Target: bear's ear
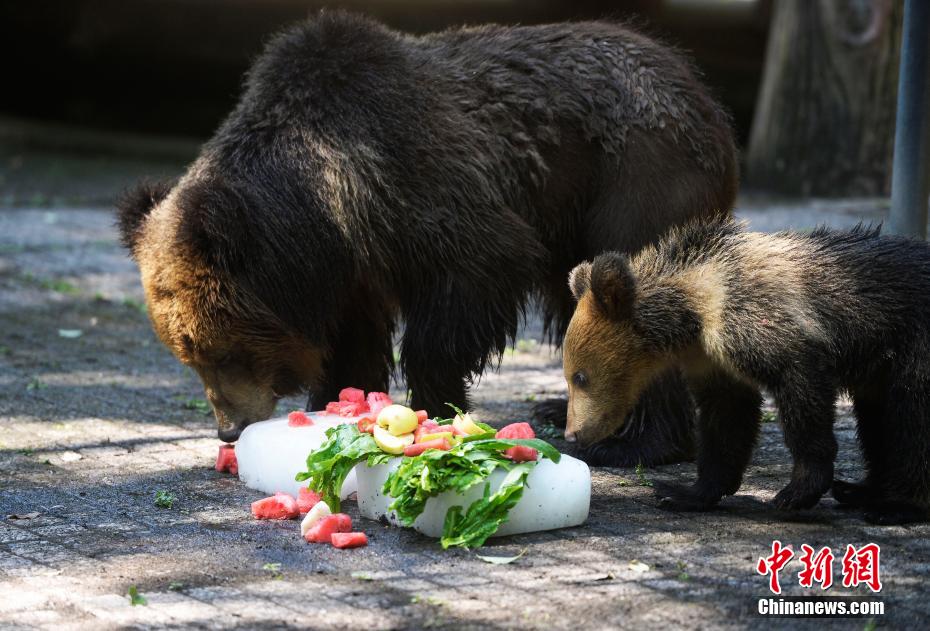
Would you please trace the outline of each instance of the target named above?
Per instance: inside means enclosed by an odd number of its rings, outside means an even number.
[[[630,318],[633,314],[633,310],[636,290],[636,280],[630,269],[628,257],[617,253],[606,253],[598,256],[594,259],[590,272],[590,287],[597,303],[607,316],[616,320],[622,320]]]
[[[570,273],[568,281],[571,292],[576,301],[580,300],[582,296],[590,287],[591,272],[592,264],[589,262],[585,262],[576,266]]]
[[[214,176],[188,185],[179,193],[178,201],[181,217],[178,228],[179,240],[210,265],[230,269],[241,263],[248,248],[249,233],[247,200],[221,177]]]
[[[143,221],[153,208],[166,198],[173,186],[173,181],[142,181],[132,188],[124,192],[117,201],[117,224],[122,245],[129,250],[133,251],[137,242],[141,225]]]

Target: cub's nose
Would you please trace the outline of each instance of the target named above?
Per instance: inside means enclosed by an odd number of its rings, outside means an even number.
[[[223,427],[218,429],[218,436],[220,440],[229,443],[236,441],[242,432],[242,428],[237,426],[232,427]]]
[[[575,432],[567,430],[566,430],[564,434],[564,437],[567,442],[576,442],[577,438]]]

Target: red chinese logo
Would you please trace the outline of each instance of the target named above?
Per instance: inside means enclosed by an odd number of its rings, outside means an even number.
[[[827,547],[821,548],[815,555],[812,547],[806,544],[801,544],[802,553],[800,561],[804,567],[799,573],[799,584],[803,587],[811,588],[815,582],[820,583],[821,589],[825,590],[832,586],[833,580],[833,566],[834,556],[831,549]]]
[[[781,541],[775,540],[772,544],[772,554],[768,557],[760,558],[756,568],[758,573],[762,575],[770,574],[770,590],[776,594],[781,594],[781,589],[778,574],[783,567],[787,564],[794,554],[788,547],[782,547]]]
[[[864,582],[873,592],[879,592],[882,588],[879,572],[880,556],[880,547],[874,543],[868,543],[857,550],[854,546],[848,544],[842,560],[843,570],[843,587],[856,587]]]
[[[862,583],[874,592],[879,592],[882,588],[880,577],[880,547],[873,542],[857,548],[848,544],[842,559],[842,586],[849,588],[856,588]],[[824,591],[833,585],[833,566],[835,558],[833,551],[827,546],[817,550],[806,544],[802,544],[799,558],[802,568],[798,575],[799,586],[812,589],[816,582]],[[795,555],[789,546],[783,546],[779,540],[772,541],[771,555],[758,559],[756,570],[761,575],[769,577],[769,588],[773,594],[782,594],[779,578],[780,572]]]

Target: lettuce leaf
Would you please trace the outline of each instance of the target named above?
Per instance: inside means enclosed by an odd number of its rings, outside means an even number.
[[[365,460],[368,466],[374,466],[388,461],[392,457],[379,448],[370,434],[360,432],[355,424],[341,424],[326,431],[327,441],[317,449],[311,452],[307,459],[307,471],[299,473],[294,477],[298,481],[307,480],[310,489],[320,494],[322,500],[326,502],[334,514],[340,510],[340,494],[343,482],[353,467]]]
[[[464,515],[460,506],[453,506],[447,511],[441,541],[444,550],[451,546],[460,546],[468,548],[479,547],[507,521],[510,511],[519,501],[522,495],[527,477],[535,466],[536,462],[526,462],[517,465],[510,470],[495,493],[490,494],[490,484],[485,484],[483,497],[470,505]]]
[[[490,486],[486,484],[483,498],[472,503],[463,515],[460,507],[451,507],[447,513],[443,533],[443,546],[478,547],[506,521],[509,511],[521,498],[526,477],[537,462],[516,463],[504,457],[503,450],[515,446],[525,446],[535,448],[545,457],[557,463],[562,455],[553,447],[540,439],[507,439],[485,438],[480,434],[477,440],[463,442],[448,451],[429,450],[418,456],[403,459],[400,465],[385,481],[382,492],[395,499],[388,509],[394,511],[404,525],[410,526],[423,511],[428,499],[449,490],[461,494],[476,485],[487,481],[488,476],[499,467],[509,472],[501,486],[494,494],[490,494]]]

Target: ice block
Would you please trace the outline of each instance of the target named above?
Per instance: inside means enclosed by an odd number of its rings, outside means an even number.
[[[501,536],[555,529],[579,525],[585,521],[589,511],[591,488],[590,470],[584,462],[563,454],[558,464],[543,458],[528,476],[523,495],[518,503],[511,509],[508,520],[493,536]],[[398,517],[387,509],[393,499],[380,493],[383,485],[390,473],[399,466],[400,457],[385,464],[370,468],[363,464],[356,466],[359,510],[362,516],[376,520],[384,516],[393,524],[399,524]],[[441,537],[446,511],[455,504],[466,507],[483,495],[484,484],[478,484],[462,495],[452,492],[446,492],[428,500],[422,513],[413,524],[413,528],[429,537]],[[492,494],[500,485],[506,472],[498,469],[489,476]]]
[[[296,474],[306,470],[306,459],[310,452],[323,444],[326,430],[341,423],[355,423],[361,416],[347,417],[309,413],[315,425],[294,427],[289,426],[287,418],[275,419],[254,423],[246,427],[237,441],[235,450],[238,463],[239,478],[249,487],[270,494],[280,491],[296,496],[300,487],[306,486],[306,482],[299,483],[294,479]],[[343,485],[341,495],[343,499],[356,490],[356,476],[354,470],[347,477]]]

